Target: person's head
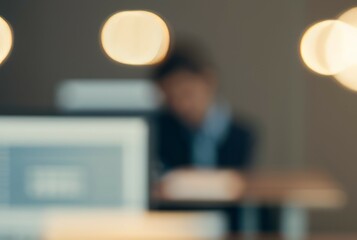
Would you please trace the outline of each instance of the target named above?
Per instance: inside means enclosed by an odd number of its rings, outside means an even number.
[[[216,92],[216,79],[212,69],[211,63],[203,55],[203,53],[198,52],[197,48],[184,47],[180,47],[174,48],[164,61],[158,65],[154,72],[153,79],[162,91],[164,98],[165,105],[175,114],[189,125],[197,126],[202,122],[209,108],[214,100]]]

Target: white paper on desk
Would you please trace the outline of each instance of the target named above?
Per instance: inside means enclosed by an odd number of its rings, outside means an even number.
[[[165,198],[169,200],[188,201],[230,201],[237,200],[242,194],[245,185],[243,179],[236,171],[222,170],[177,170],[170,173],[163,178],[162,185],[162,191]]]

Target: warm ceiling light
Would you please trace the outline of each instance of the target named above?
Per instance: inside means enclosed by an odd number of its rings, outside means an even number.
[[[165,22],[158,16],[152,12],[144,11],[123,11],[112,15],[105,23],[101,32],[101,44],[106,54],[112,59],[121,63],[133,65],[146,65],[158,63],[165,57],[168,51],[170,41],[169,30]]]
[[[335,73],[335,78],[344,86],[354,91],[357,91],[357,55],[355,55],[356,60],[356,64],[355,64],[336,74]],[[356,28],[357,30],[357,7],[356,7],[349,10],[342,14],[339,18],[339,20],[352,26]],[[357,41],[353,44],[357,45]]]
[[[357,91],[357,65],[354,65],[350,67],[339,73],[335,75],[334,76],[339,83],[351,90],[356,91]]]
[[[310,27],[304,34],[301,41],[300,50],[301,56],[306,65],[311,69],[316,72],[320,74],[326,75],[330,75],[334,73],[329,69],[329,68],[325,59],[325,47],[329,33],[334,23],[335,22],[331,20],[320,22]]]
[[[352,90],[357,91],[357,6],[345,12],[336,20],[329,20],[320,22],[314,25],[305,32],[301,42],[301,56],[306,65],[315,72],[325,75],[333,75],[338,81],[342,85]]]
[[[309,28],[304,35],[301,42],[301,56],[307,66],[314,71],[320,74],[327,75],[334,75],[348,68],[352,65],[357,62],[356,55],[357,57],[357,29],[341,21],[333,20],[326,20],[318,23]]]
[[[337,74],[349,68],[355,64],[357,64],[357,28],[350,25],[341,21],[337,21],[334,25],[327,40],[326,49],[326,60],[330,68]]]
[[[351,25],[355,27],[357,27],[357,7],[355,7],[345,12],[338,18],[339,20]]]
[[[1,17],[0,18],[0,63],[1,65],[8,56],[12,48],[13,41],[13,37],[11,28],[9,24]]]

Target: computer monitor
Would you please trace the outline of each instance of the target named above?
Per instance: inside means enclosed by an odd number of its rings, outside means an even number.
[[[147,192],[148,183],[149,129],[146,121],[140,117],[62,116],[0,116],[0,209],[30,209],[66,207],[106,207],[140,209],[145,209],[148,201]]]

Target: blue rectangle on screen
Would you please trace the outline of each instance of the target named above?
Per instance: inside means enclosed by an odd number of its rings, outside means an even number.
[[[9,204],[12,206],[36,206],[40,207],[59,206],[107,207],[120,206],[121,202],[121,198],[122,180],[120,175],[122,166],[121,162],[122,152],[119,146],[78,146],[73,145],[69,146],[12,146],[8,149],[9,185]]]

